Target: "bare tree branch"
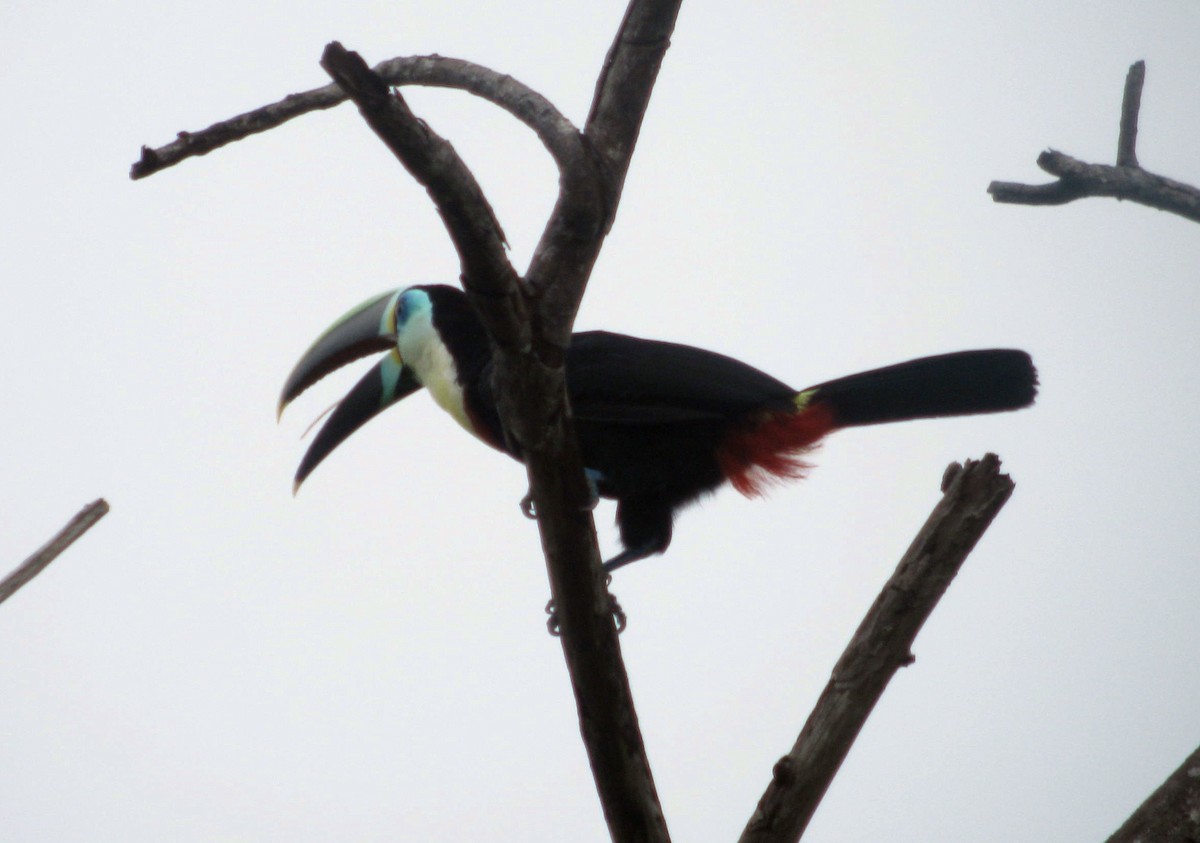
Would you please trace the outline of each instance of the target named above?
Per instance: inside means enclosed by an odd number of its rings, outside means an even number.
[[[579,513],[571,513],[582,478],[582,463],[571,425],[558,423],[549,428],[555,439],[527,453],[527,465],[567,662],[585,744],[613,841],[670,841],[645,751],[602,576],[591,517],[583,530]],[[614,218],[642,120],[678,13],[680,0],[631,0],[607,57],[583,134],[600,161],[598,167],[564,182],[562,191],[526,274],[530,289],[537,295],[538,333],[549,350],[565,349],[590,272]],[[565,377],[560,363],[547,385],[565,396]],[[554,498],[563,482],[572,484],[562,499]]]
[[[576,307],[616,205],[605,201],[605,190],[592,154],[560,162],[560,197],[534,259],[543,266],[561,266],[564,273],[542,287],[543,294],[567,284],[572,293],[564,299],[536,294],[500,264],[496,256],[501,244],[498,224],[462,213],[472,204],[486,201],[451,148],[411,114],[399,96],[388,94],[384,83],[337,45],[330,45],[322,63],[358,105],[367,121],[434,198],[462,259],[464,285],[495,342],[495,387],[504,426],[525,459],[564,647],[579,710],[582,731],[610,832],[615,840],[664,841],[669,839],[641,738],[611,614],[611,601],[605,589],[580,455],[568,417],[563,362],[575,309],[563,313],[560,302],[573,299]],[[615,134],[627,132],[630,151],[645,108],[620,120],[610,119]],[[626,156],[615,176],[622,181],[629,162]],[[648,100],[649,88],[639,95]]]
[[[373,68],[378,76],[390,85],[419,85],[459,89],[483,98],[507,110],[535,132],[559,165],[580,155],[581,145],[578,129],[541,95],[509,76],[467,61],[433,55],[395,58],[380,63]],[[140,160],[131,165],[131,179],[144,178],[189,158],[206,154],[223,146],[269,130],[304,114],[335,107],[349,98],[335,82],[323,87],[287,96],[282,100],[220,122],[196,132],[180,132],[175,141],[155,149],[143,146]]]
[[[1059,152],[1048,149],[1037,158],[1038,167],[1060,178],[1055,182],[1039,185],[994,181],[987,187],[995,202],[1031,205],[1060,205],[1085,197],[1109,197],[1136,202],[1200,222],[1200,189],[1149,172],[1138,164],[1136,149],[1137,128],[1145,70],[1144,61],[1133,64],[1127,75],[1122,106],[1116,166],[1086,163]]]
[[[987,454],[982,460],[950,465],[943,479],[943,495],[850,641],[790,753],[775,764],[772,780],[740,838],[741,843],[793,843],[799,839],[860,730],[895,672],[915,661],[910,649],[916,636],[963,563],[965,559],[1012,493],[1014,485],[1009,476],[999,473],[1000,463],[995,454]]]
[[[85,507],[47,543],[23,562],[10,574],[0,581],[0,603],[2,603],[41,572],[65,550],[100,520],[109,510],[109,506],[104,499],[98,499]]]
[[[1127,821],[1108,839],[1107,843],[1194,843],[1200,839],[1200,747],[1181,764],[1155,792],[1149,796]]]
[[[1118,166],[1137,167],[1136,143],[1142,91],[1145,77],[1145,61],[1138,61],[1131,66],[1127,74],[1123,97],[1116,162]]]
[[[1058,181],[1042,185],[1030,185],[994,181],[988,189],[996,202],[1032,205],[1060,205],[1085,197],[1110,197],[1137,202],[1157,209],[1171,212],[1200,223],[1200,189],[1160,176],[1135,166],[1117,166],[1086,163],[1054,150],[1047,150],[1039,155],[1037,163],[1043,170],[1060,177]]]
[[[523,311],[523,303],[517,292],[517,276],[505,252],[505,237],[496,216],[476,180],[450,144],[415,117],[398,91],[393,93],[359,56],[335,41],[327,46],[320,62],[334,80],[358,106],[365,120],[416,180],[425,187],[440,214],[460,258],[464,281],[470,289],[508,306],[489,308],[488,331],[503,348],[528,349],[529,345],[529,322]]]
[[[621,191],[646,108],[664,56],[669,46],[680,5],[679,1],[657,0],[657,2],[631,2],[599,76],[592,106],[585,127],[585,132],[603,160],[613,181],[614,206]]]
[[[584,132],[586,139],[598,158],[603,193],[597,197],[578,192],[562,197],[535,252],[526,276],[532,290],[543,298],[539,313],[546,322],[545,335],[565,347],[590,273],[605,237],[613,222],[642,121],[677,18],[681,0],[631,0],[600,74]],[[597,200],[603,201],[603,217],[596,221],[592,207]],[[594,220],[602,230],[587,233]]]

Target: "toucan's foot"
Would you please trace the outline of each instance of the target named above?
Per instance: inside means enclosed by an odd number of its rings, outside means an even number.
[[[627,626],[627,617],[616,596],[609,592],[609,606],[618,634],[622,633]],[[550,635],[556,637],[561,636],[561,630],[554,601],[550,599],[545,606],[545,611],[548,616],[547,623],[547,628]],[[611,582],[611,576],[607,576],[605,584],[606,588]]]
[[[627,626],[627,617],[615,595],[609,592],[610,606],[610,611],[614,619],[618,635],[622,633]]]
[[[600,473],[590,469],[585,469],[585,474],[589,495],[588,499],[581,511],[592,512],[599,504],[600,498],[597,482],[601,477]],[[520,500],[520,507],[523,514],[532,521],[537,519],[536,507],[533,500],[532,489]]]

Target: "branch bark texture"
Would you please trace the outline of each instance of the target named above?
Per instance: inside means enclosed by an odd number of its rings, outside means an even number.
[[[775,765],[772,779],[741,837],[739,843],[793,843],[801,838],[819,803],[866,720],[896,671],[914,661],[911,644],[974,546],[1011,495],[1015,484],[1001,472],[999,458],[989,453],[982,460],[950,465],[943,480],[943,495],[869,611],[835,667],[829,681],[790,752]]]
[[[1086,197],[1109,197],[1136,202],[1200,222],[1200,189],[1147,171],[1139,165],[1136,150],[1137,129],[1145,71],[1144,61],[1133,64],[1127,75],[1121,112],[1116,165],[1090,164],[1051,149],[1039,154],[1037,164],[1041,169],[1058,177],[1057,181],[1039,185],[994,181],[987,187],[995,202],[1031,205],[1061,205]]]
[[[0,581],[0,604],[6,600],[35,577],[102,518],[109,510],[109,506],[104,499],[98,499],[85,507],[41,548],[23,562],[10,574]]]
[[[1108,840],[1107,843],[1194,843],[1200,840],[1200,749],[1198,747]]]

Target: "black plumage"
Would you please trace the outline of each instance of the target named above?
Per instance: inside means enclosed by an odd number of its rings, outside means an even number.
[[[809,468],[803,456],[827,433],[840,428],[906,420],[1005,411],[1027,406],[1035,400],[1037,376],[1028,353],[1009,349],[974,350],[923,358],[839,378],[800,391],[745,363],[704,349],[600,331],[575,333],[566,355],[567,390],[584,463],[599,496],[617,500],[616,519],[624,551],[605,564],[609,570],[667,549],[678,510],[729,480],[743,494],[756,495],[769,480],[798,478]],[[336,409],[306,455],[296,478],[299,483],[340,442],[377,412],[411,392],[424,379],[446,377],[430,363],[429,344],[442,343],[454,363],[453,375],[470,429],[483,440],[520,460],[521,456],[503,431],[492,389],[492,357],[487,335],[464,294],[453,287],[430,284],[375,298],[325,334],[298,365],[284,390],[283,405],[349,355],[379,348],[367,335],[373,317],[397,349],[417,352],[385,399],[376,374],[368,374]],[[416,328],[425,312],[433,331]]]

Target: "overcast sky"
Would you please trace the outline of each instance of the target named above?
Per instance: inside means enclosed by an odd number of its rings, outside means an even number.
[[[371,60],[432,52],[474,60],[525,81],[581,124],[623,2],[71,2],[9,0],[0,7],[0,76],[6,96],[0,179],[2,418],[0,425],[0,573],[16,566],[86,502],[104,495],[112,514],[0,611],[0,835],[7,841],[605,841],[558,642],[545,634],[546,579],[534,525],[519,515],[524,470],[468,437],[421,394],[388,412],[337,451],[293,500],[290,482],[306,427],[368,364],[322,384],[275,424],[277,390],[310,340],[353,304],[388,287],[458,278],[457,260],[430,202],[348,106],[317,114],[134,184],[126,175],[140,148],[328,81],[316,62],[335,38]],[[753,502],[727,489],[681,517],[670,553],[618,572],[613,585],[631,624],[621,639],[659,792],[676,840],[735,840],[858,622],[933,505],[946,463],[997,451],[1018,488],[915,643],[916,663],[895,678],[813,821],[807,841],[1102,841],[1200,741],[1200,518],[1196,515],[1200,362],[1200,226],[1138,205],[1093,199],[1057,209],[994,205],[984,190],[991,179],[1046,181],[1033,161],[1048,146],[1093,161],[1113,161],[1123,78],[1133,60],[1148,62],[1138,152],[1146,168],[1200,184],[1200,6],[1194,2],[686,2],[641,135],[615,226],[593,276],[577,325],[700,344],[745,359],[797,387],[915,356],[973,347],[1025,347],[1042,372],[1039,404],[1024,413],[844,431],[825,444],[811,478]],[[414,91],[411,104],[452,141],[481,181],[524,268],[555,196],[556,174],[536,139],[513,119],[459,92]],[[616,546],[608,503],[596,512],[604,552]]]

